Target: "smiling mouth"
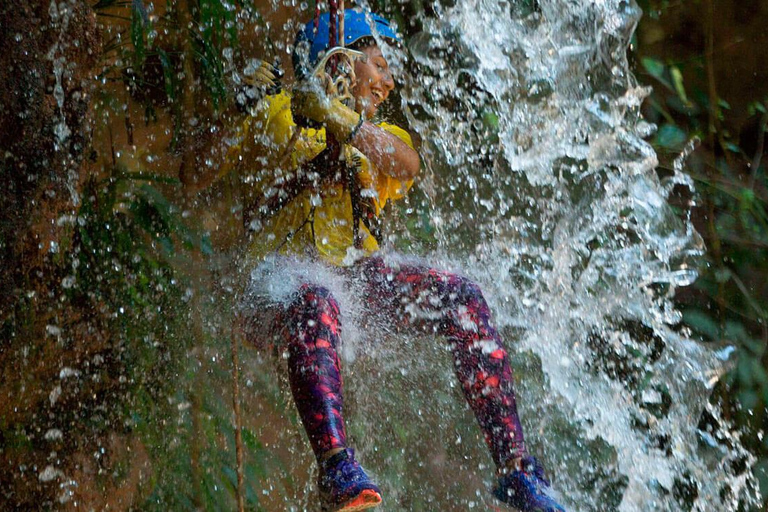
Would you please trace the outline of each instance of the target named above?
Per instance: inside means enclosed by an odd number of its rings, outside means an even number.
[[[375,102],[377,105],[383,102],[386,98],[382,92],[377,90],[372,90],[371,93],[373,97]]]

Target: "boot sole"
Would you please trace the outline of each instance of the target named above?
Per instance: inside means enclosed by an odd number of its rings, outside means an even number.
[[[377,492],[371,489],[366,489],[355,497],[343,504],[333,507],[323,507],[323,512],[355,512],[376,507],[382,503],[381,495]]]

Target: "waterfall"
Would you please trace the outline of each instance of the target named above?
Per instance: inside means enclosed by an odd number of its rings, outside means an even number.
[[[686,213],[674,212],[667,201],[674,186],[694,187],[680,167],[662,177],[657,171],[657,156],[645,139],[656,129],[641,119],[638,108],[650,91],[635,80],[627,60],[629,41],[642,12],[632,0],[542,0],[535,4],[490,0],[464,0],[420,20],[424,28],[409,40],[410,61],[395,49],[388,55],[405,78],[401,101],[413,129],[423,138],[425,198],[409,205],[409,211],[422,211],[436,228],[437,244],[428,257],[460,269],[480,282],[516,355],[523,421],[529,438],[546,457],[555,485],[573,510],[736,510],[737,502],[754,492],[750,468],[754,461],[707,398],[726,367],[727,351],[717,352],[690,338],[673,301],[675,289],[695,281],[697,257],[706,249]],[[491,472],[476,460],[471,470],[489,482]],[[442,403],[432,413],[445,414]],[[529,369],[540,364],[541,376]]]

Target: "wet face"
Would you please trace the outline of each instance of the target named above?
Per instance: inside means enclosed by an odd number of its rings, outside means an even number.
[[[375,113],[378,108],[388,97],[395,85],[388,64],[377,45],[371,45],[360,49],[368,58],[355,60],[355,71],[356,79],[352,91],[356,101],[355,110],[369,120]]]

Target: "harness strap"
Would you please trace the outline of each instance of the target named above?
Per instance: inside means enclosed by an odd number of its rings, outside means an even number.
[[[320,189],[325,184],[342,182],[349,192],[351,201],[353,221],[352,225],[354,245],[357,249],[362,249],[363,240],[360,234],[360,221],[365,226],[373,237],[380,243],[382,239],[380,226],[375,213],[373,198],[362,197],[359,181],[357,177],[358,168],[354,161],[351,165],[335,156],[331,148],[326,147],[322,152],[309,162],[297,169],[295,177],[280,187],[280,192],[269,198],[254,202],[245,208],[243,214],[246,229],[250,229],[251,222],[256,219],[263,223],[276,214],[306,189]]]
[[[353,223],[353,239],[355,248],[362,249],[363,241],[360,235],[360,222],[362,221],[377,241],[381,242],[381,231],[374,213],[373,198],[362,198],[360,184],[357,178],[357,166],[345,163],[341,144],[328,132],[326,138],[326,148],[308,164],[304,173],[301,168],[297,170],[295,179],[282,187],[279,193],[264,201],[256,202],[245,209],[243,218],[247,229],[255,218],[263,222],[278,212],[307,188],[318,188],[330,179],[340,179],[350,194]],[[329,47],[344,46],[344,0],[329,0]],[[314,33],[319,29],[320,12],[320,0],[315,1]],[[289,156],[301,128],[297,127],[285,153]],[[331,73],[336,72],[336,58],[331,63]],[[312,179],[313,174],[320,174],[320,179]],[[314,223],[310,221],[311,226],[314,232]]]

